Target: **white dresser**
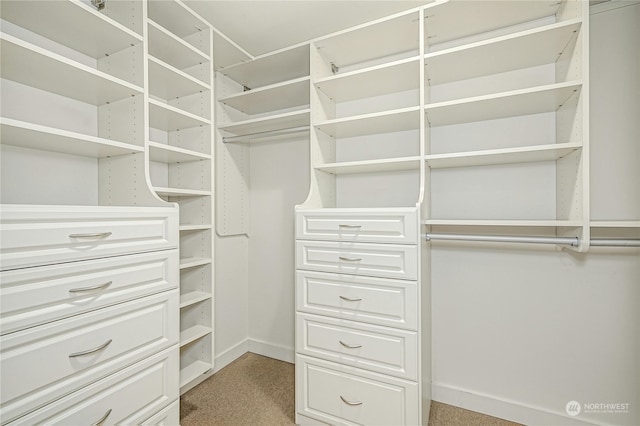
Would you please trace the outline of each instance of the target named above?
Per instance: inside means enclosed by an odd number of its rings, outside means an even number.
[[[1,385],[0,420],[2,424],[98,424],[156,424],[177,425],[179,421],[179,369],[178,208],[5,205],[0,209],[1,265],[0,304],[0,353]]]
[[[420,423],[420,336],[418,331],[419,317],[419,230],[417,209],[413,208],[379,209],[299,209],[296,214],[296,418],[297,424],[370,425],[411,425]]]

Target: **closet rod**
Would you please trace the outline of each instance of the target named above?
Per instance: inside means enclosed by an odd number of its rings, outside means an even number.
[[[261,132],[252,133],[248,134],[223,137],[223,142],[226,143],[243,142],[247,142],[251,140],[258,139],[287,135],[304,133],[310,130],[310,126],[303,126],[299,127],[295,127]]]
[[[640,239],[603,239],[597,238],[599,239],[590,239],[590,246],[613,247],[640,247]]]
[[[497,242],[512,243],[531,243],[548,244],[569,245],[575,247],[579,246],[580,240],[578,237],[544,237],[522,236],[483,235],[450,234],[428,233],[423,235],[427,241],[436,240],[459,241]],[[590,246],[609,247],[640,247],[640,239],[590,239]]]

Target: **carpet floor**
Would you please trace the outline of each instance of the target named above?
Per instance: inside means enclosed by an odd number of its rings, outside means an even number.
[[[182,396],[180,410],[181,426],[271,426],[294,425],[294,365],[281,361],[250,353],[242,356],[205,381],[189,391]],[[519,426],[514,423],[433,401],[428,426]]]

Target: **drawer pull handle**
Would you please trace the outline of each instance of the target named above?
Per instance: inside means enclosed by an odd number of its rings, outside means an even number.
[[[353,302],[362,301],[362,299],[360,298],[351,298],[343,296],[339,296],[339,298],[346,301]]]
[[[106,283],[94,286],[80,288],[70,289],[69,292],[72,293],[88,292],[93,291],[100,290],[105,288],[112,284],[112,281],[111,281],[106,282]]]
[[[350,349],[355,349],[360,348],[363,346],[361,345],[352,345],[345,343],[344,342],[340,340],[339,343],[343,346]]]
[[[364,403],[362,402],[356,402],[350,401],[346,399],[342,396],[340,396],[340,399],[346,404],[352,406],[356,406],[361,405]]]
[[[358,229],[362,227],[362,225],[358,225],[344,224],[339,224],[339,228],[347,228]]]
[[[113,234],[111,233],[113,232],[103,232],[101,233],[91,233],[75,234],[71,234],[70,233],[69,238],[81,238],[79,239],[86,238],[92,238],[96,239],[101,238],[105,238]]]
[[[92,426],[101,426],[111,413],[113,409],[109,409],[102,418],[95,422],[90,425]]]
[[[339,259],[343,261],[352,262],[358,262],[362,260],[362,258],[352,258],[344,257],[340,256]]]
[[[109,339],[108,341],[101,345],[95,348],[70,354],[70,355],[67,356],[70,358],[77,357],[91,354],[92,353],[99,351],[107,347],[112,341],[112,339]]]

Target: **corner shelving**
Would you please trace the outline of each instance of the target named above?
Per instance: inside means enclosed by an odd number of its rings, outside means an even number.
[[[293,108],[303,106],[309,104],[309,77],[305,76],[288,81],[281,82],[251,90],[242,92],[218,99],[221,103],[229,106],[249,115],[265,113],[272,111]]]
[[[410,107],[401,109],[372,113],[329,120],[316,123],[315,127],[325,133],[337,138],[345,138],[375,134],[396,132],[408,130],[415,130],[419,129],[420,125],[419,117],[420,107]]]
[[[315,169],[321,171],[337,175],[344,174],[369,173],[416,170],[420,169],[421,158],[418,155],[413,157],[387,158],[378,160],[358,161],[348,161],[336,163],[319,164],[315,166]]]

